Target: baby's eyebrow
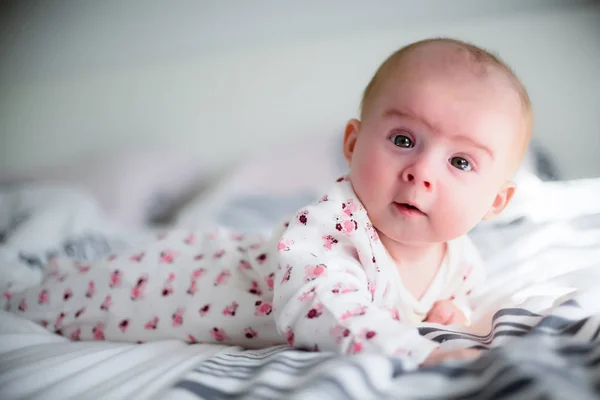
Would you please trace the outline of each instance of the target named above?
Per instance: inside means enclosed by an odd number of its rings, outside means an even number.
[[[473,147],[477,148],[482,151],[486,152],[490,157],[493,161],[494,155],[490,148],[478,142],[467,136],[461,135],[455,135],[451,137],[453,140],[456,139],[460,141],[466,142]]]
[[[424,118],[418,115],[418,114],[407,109],[390,108],[383,113],[384,117],[391,117],[406,118],[418,121],[426,126],[433,131],[437,132],[440,130],[436,126]]]
[[[408,110],[402,110],[394,108],[390,108],[384,112],[384,116],[389,117],[393,117],[408,118],[413,119],[419,121],[425,125],[433,131],[438,132],[440,131],[436,126],[423,118],[419,116],[415,113]],[[473,147],[475,147],[482,151],[486,152],[493,161],[494,157],[493,153],[490,148],[480,143],[465,135],[458,134],[451,136],[451,139],[466,142]]]

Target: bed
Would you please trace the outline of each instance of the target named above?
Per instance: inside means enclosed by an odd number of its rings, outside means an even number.
[[[338,398],[531,398],[597,398],[600,393],[600,296],[596,290],[600,278],[600,178],[571,181],[539,180],[540,170],[521,172],[521,194],[502,219],[480,225],[470,233],[486,262],[490,279],[481,304],[480,329],[471,333],[457,332],[438,326],[422,324],[421,333],[448,348],[474,347],[489,350],[479,359],[467,362],[452,362],[415,371],[406,370],[401,360],[377,355],[341,356],[295,350],[282,346],[250,351],[237,347],[164,341],[141,344],[97,342],[71,342],[30,322],[0,310],[0,399],[88,399],[102,398],[119,399]],[[173,225],[194,229],[214,224],[266,232],[284,214],[295,210],[343,170],[343,163],[337,157],[317,157],[327,163],[316,163],[294,158],[294,145],[288,145],[288,156],[280,150],[278,160],[260,157],[237,166],[174,212],[168,225],[127,224],[106,210],[88,187],[31,181],[3,185],[0,190],[0,285],[26,286],[40,278],[46,259],[60,253],[79,260],[93,259],[127,247]],[[316,146],[314,151],[332,154],[333,144]],[[285,171],[285,178],[272,175]]]

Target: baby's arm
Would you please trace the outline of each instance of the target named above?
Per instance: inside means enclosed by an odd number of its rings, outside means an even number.
[[[337,243],[328,251],[321,242],[326,224],[315,222],[319,210],[311,209],[311,222],[306,225],[293,222],[283,237],[278,255],[280,264],[275,276],[274,299],[275,318],[278,329],[286,335],[292,346],[348,354],[369,352],[400,356],[415,363],[413,367],[420,365],[439,344],[420,335],[416,327],[405,324],[395,318],[391,312],[374,304],[368,286],[367,274],[352,252],[355,248],[347,237],[340,235]]]

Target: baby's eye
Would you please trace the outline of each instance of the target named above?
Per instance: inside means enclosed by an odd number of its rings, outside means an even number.
[[[405,135],[399,134],[397,134],[391,137],[392,141],[397,147],[406,148],[410,148],[414,147],[414,143],[412,139],[409,137]]]
[[[471,171],[472,169],[471,165],[470,165],[469,161],[461,157],[453,157],[449,160],[451,164],[451,165],[460,170],[465,171]]]

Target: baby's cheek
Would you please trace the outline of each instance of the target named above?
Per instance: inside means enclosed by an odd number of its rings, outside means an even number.
[[[436,231],[438,232],[440,241],[445,241],[454,239],[469,232],[481,219],[481,205],[473,203],[467,198],[453,198],[439,203],[436,214]]]
[[[366,154],[352,165],[351,178],[355,190],[364,203],[368,203],[372,200],[376,200],[381,198],[381,194],[388,185],[385,178],[392,172],[376,156],[370,157]],[[369,204],[364,205],[369,209]]]
[[[380,188],[385,184],[384,179],[381,178],[385,176],[386,172],[384,168],[382,168],[377,161],[372,162],[365,162],[359,172],[360,176],[360,180],[362,185],[367,188],[371,191],[375,189]]]
[[[468,219],[474,224],[478,223],[487,213],[491,208],[494,202],[495,194],[490,196],[489,191],[478,191],[474,190],[472,194],[468,200],[471,206],[466,208],[465,212]]]

